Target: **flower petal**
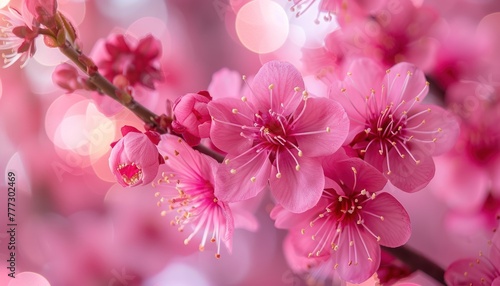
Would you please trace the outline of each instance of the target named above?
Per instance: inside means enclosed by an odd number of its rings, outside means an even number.
[[[371,193],[380,191],[387,183],[387,179],[377,170],[375,168],[359,158],[350,158],[337,162],[327,162],[323,163],[325,176],[332,179],[337,182],[343,182],[348,188],[343,189],[346,191],[350,191],[354,193],[360,193],[362,189]],[[346,195],[350,195],[353,193],[348,193]]]
[[[423,72],[414,65],[406,62],[402,62],[392,67],[385,77],[383,81],[386,87],[387,95],[385,105],[392,103],[396,105],[404,101],[406,106],[408,106],[413,103],[417,97],[422,100],[426,97],[429,88]]]
[[[286,209],[292,212],[298,213],[303,212],[315,206],[318,202],[323,191],[325,180],[320,160],[315,158],[300,157],[296,157],[301,170],[297,170],[297,163],[288,152],[280,152],[277,156],[278,167],[273,165],[270,181],[271,191],[278,204],[280,204]],[[278,169],[281,174],[281,178],[277,178]]]
[[[379,244],[390,247],[397,247],[406,243],[410,237],[411,233],[411,225],[409,215],[401,204],[391,195],[387,193],[380,193],[372,200],[368,201],[363,207],[363,214],[364,224],[376,235],[380,236]],[[374,214],[383,218],[376,217],[370,214]],[[369,212],[369,214],[364,213]]]
[[[336,252],[334,252],[334,259],[336,262],[337,272],[342,279],[352,283],[359,283],[363,282],[372,276],[378,268],[380,264],[380,247],[375,239],[368,234],[364,232],[356,225],[347,225],[342,231],[340,240],[341,244]]]
[[[399,151],[406,157],[402,158],[394,148],[388,154],[389,159],[384,162],[383,172],[392,184],[396,187],[406,192],[415,192],[420,190],[427,186],[428,184],[434,176],[435,172],[435,167],[433,158],[426,154],[427,152],[419,148],[421,146],[409,146],[408,150],[412,153],[410,157],[410,153],[403,150]],[[411,157],[412,155],[418,162],[417,164]]]
[[[222,238],[222,240],[227,248],[229,253],[231,254],[232,250],[232,245],[233,239],[232,241],[235,226],[234,224],[234,220],[233,215],[231,209],[227,203],[220,201],[219,202],[219,206],[224,216],[224,218],[214,219],[214,223],[219,222],[223,223],[223,227],[224,232]]]
[[[451,264],[448,268],[445,273],[445,280],[447,284],[451,286],[472,285],[492,285],[493,280],[500,274],[490,262],[490,261],[481,257],[477,260],[476,258],[465,259],[459,260]]]
[[[312,157],[329,155],[335,152],[344,142],[347,136],[349,129],[349,120],[346,113],[341,105],[336,101],[326,98],[311,98],[301,104],[306,106],[299,118],[296,119],[289,135],[295,137],[299,147],[305,156]],[[300,105],[296,112],[303,110]]]
[[[241,98],[242,78],[238,72],[223,68],[212,75],[212,80],[209,85],[208,88],[209,93],[216,99],[227,97],[237,98],[237,99]]]
[[[299,230],[290,231],[285,238],[283,244],[283,252],[290,268],[295,272],[299,273],[303,273],[312,269],[310,268],[326,263],[330,257],[329,255],[315,256],[308,257],[309,249],[311,245],[311,240],[310,236],[305,236],[300,234]]]
[[[240,135],[244,130],[241,126],[253,126],[253,122],[251,118],[253,118],[254,114],[244,102],[233,98],[224,98],[222,99],[214,100],[208,104],[208,109],[213,119],[210,133],[212,141],[216,147],[228,153],[241,153],[250,148],[253,143],[253,139],[244,137]]]
[[[436,173],[429,186],[433,193],[451,208],[463,212],[476,212],[480,210],[484,203],[489,193],[488,187],[490,180],[488,175],[482,166],[478,166],[472,162],[468,160],[467,156],[449,153],[449,154],[435,158],[436,166]]]
[[[457,119],[451,113],[436,105],[420,105],[413,108],[411,114],[409,111],[408,116],[410,117],[414,114],[425,112],[424,114],[418,117],[418,120],[410,120],[405,129],[409,136],[413,135],[415,137],[411,140],[417,139],[424,149],[428,150],[430,154],[434,156],[442,154],[450,150],[454,146],[459,134],[459,125]],[[429,113],[425,111],[429,109]],[[425,123],[421,123],[425,120]],[[415,126],[419,126],[416,129]]]
[[[267,113],[270,108],[274,111],[284,111],[280,113],[287,115],[294,111],[300,103],[302,98],[302,92],[304,89],[304,83],[301,75],[297,69],[290,63],[279,61],[270,61],[262,66],[254,78],[251,84],[253,96],[249,97],[248,100],[253,102],[258,110]],[[300,90],[298,91],[294,90],[297,86]]]
[[[165,157],[165,164],[160,167],[160,170],[169,175],[172,174],[183,183],[199,185],[199,180],[207,180],[214,185],[215,175],[219,165],[216,160],[208,156],[204,155],[193,149],[185,142],[180,138],[176,136],[167,134],[162,134],[160,143],[158,145],[158,150],[161,155]]]
[[[492,263],[492,264],[496,266],[498,271],[500,271],[500,232],[496,231],[491,240],[491,247],[489,253],[489,258]]]
[[[295,227],[309,224],[313,218],[317,217],[318,213],[322,213],[329,203],[328,200],[322,199],[312,208],[302,213],[293,213],[287,210],[281,205],[277,205],[271,210],[270,216],[275,222],[275,227],[282,229],[291,229]]]
[[[234,202],[248,199],[254,197],[267,186],[269,175],[271,171],[271,164],[269,160],[269,155],[267,151],[256,151],[259,149],[253,148],[238,156],[228,155],[224,161],[228,163],[222,163],[217,173],[215,193],[216,197],[228,202]]]
[[[347,75],[340,85],[340,88],[332,88],[329,92],[329,97],[339,102],[345,109],[350,118],[355,120],[352,124],[356,122],[365,122],[365,120],[368,116],[364,107],[366,104],[366,97],[372,93],[372,89],[375,89],[377,93],[384,75],[383,69],[376,63],[372,60],[363,58],[363,59],[354,60],[348,69]]]

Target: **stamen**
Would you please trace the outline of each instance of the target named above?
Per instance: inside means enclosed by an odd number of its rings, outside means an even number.
[[[351,169],[353,172],[354,177],[354,181],[352,189],[355,190],[357,185],[357,171],[355,167],[351,167]]]

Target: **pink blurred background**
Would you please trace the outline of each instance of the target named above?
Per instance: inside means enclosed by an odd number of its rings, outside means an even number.
[[[17,66],[0,70],[0,172],[5,175],[0,182],[0,285],[247,285],[305,285],[305,280],[289,270],[282,253],[282,241],[286,232],[275,229],[269,215],[271,200],[266,197],[256,211],[261,227],[255,232],[240,230],[235,231],[233,254],[223,253],[219,261],[209,251],[199,252],[197,248],[183,245],[184,236],[171,227],[167,218],[161,217],[152,188],[123,189],[116,184],[108,168],[109,144],[119,138],[120,127],[127,124],[142,128],[141,122],[125,109],[110,118],[102,115],[85,91],[66,94],[52,83],[51,75],[54,67],[66,60],[57,50],[48,48],[39,42],[37,54],[23,70]],[[249,75],[254,74],[263,63],[271,59],[285,59],[301,67],[300,47],[317,47],[325,35],[337,27],[332,23],[314,24],[315,14],[296,19],[289,11],[290,3],[285,0],[276,2],[277,9],[272,39],[263,44],[247,31],[259,29],[258,22],[253,26],[235,25],[236,12],[247,0],[61,0],[58,7],[77,25],[84,52],[89,55],[95,42],[113,32],[126,32],[137,37],[152,34],[162,42],[162,67],[166,80],[158,86],[158,96],[144,104],[157,113],[164,113],[166,99],[172,100],[186,93],[207,89],[213,73],[224,67]],[[453,223],[448,215],[448,206],[433,195],[432,189],[413,194],[394,193],[411,215],[413,233],[408,245],[444,267],[460,257],[475,256],[486,244],[485,233],[473,231],[474,219],[460,221],[463,231],[459,233],[446,227]],[[6,206],[7,172],[14,172],[16,177],[16,279],[9,278],[6,260],[8,243]],[[463,8],[464,19],[475,23],[490,11]],[[435,283],[422,273],[416,273],[409,280],[428,285]],[[306,83],[310,82],[316,92],[321,92],[325,87],[311,76],[306,76]],[[444,1],[441,7],[443,15],[453,12],[451,1]],[[279,19],[282,15],[292,18],[288,25]],[[10,1],[10,6],[19,7],[21,1]],[[284,26],[288,32],[281,34]],[[0,1],[5,6],[8,1]]]

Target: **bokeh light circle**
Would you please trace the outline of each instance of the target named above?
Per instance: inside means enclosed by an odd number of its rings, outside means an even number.
[[[0,9],[1,9],[7,6],[10,2],[10,0],[0,0]]]
[[[16,274],[15,279],[11,279],[7,286],[24,286],[28,285],[33,286],[49,286],[51,285],[47,279],[43,276],[37,273],[31,272],[23,272]]]
[[[280,48],[285,42],[289,33],[289,22],[286,11],[278,3],[268,0],[257,0],[246,3],[237,13],[235,25],[237,35],[241,43],[248,49],[253,52],[261,54],[266,53],[270,53]]]

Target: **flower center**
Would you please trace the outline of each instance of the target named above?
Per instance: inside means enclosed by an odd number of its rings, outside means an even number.
[[[281,178],[282,174],[280,170],[280,159],[283,154],[290,157],[295,163],[295,170],[300,171],[299,157],[304,155],[298,144],[297,137],[329,133],[331,132],[330,126],[325,126],[324,129],[307,131],[296,131],[296,125],[302,118],[306,112],[309,95],[305,90],[301,92],[299,87],[295,87],[292,94],[284,99],[284,102],[279,102],[280,98],[273,93],[275,86],[273,83],[268,86],[269,96],[269,109],[265,111],[257,109],[253,105],[249,103],[247,97],[243,96],[241,99],[246,106],[244,111],[242,112],[236,108],[231,108],[231,113],[237,116],[240,116],[242,120],[238,122],[234,122],[222,120],[212,117],[215,122],[229,126],[233,128],[237,126],[240,136],[251,141],[253,146],[237,156],[231,159],[231,161],[237,160],[241,157],[253,152],[255,156],[237,167],[242,168],[253,162],[264,151],[273,165],[276,166],[277,171],[276,178]],[[298,99],[300,95],[301,101],[295,110],[290,110],[290,104]],[[235,175],[238,171],[237,168],[230,168],[230,173]],[[230,159],[225,159],[224,164],[230,164]],[[256,176],[252,176],[250,180],[256,182]]]
[[[117,169],[122,177],[123,181],[128,185],[131,186],[136,184],[141,181],[143,177],[143,173],[141,168],[134,163],[129,163],[131,164],[120,164]]]
[[[254,125],[255,127],[259,128],[260,136],[263,141],[267,141],[272,145],[281,146],[285,146],[289,145],[296,146],[296,144],[294,144],[288,140],[286,130],[287,123],[287,119],[282,115],[272,111],[273,110],[269,110],[269,113],[264,113],[259,112],[255,114]]]
[[[322,210],[310,221],[309,226],[315,233],[310,237],[316,243],[314,249],[309,253],[308,257],[325,255],[331,250],[336,251],[341,247],[349,247],[349,260],[348,265],[357,264],[359,260],[355,251],[350,250],[359,246],[361,251],[365,251],[369,260],[372,261],[370,250],[366,249],[364,239],[371,236],[379,242],[381,237],[373,232],[365,222],[364,217],[369,216],[374,216],[384,222],[384,217],[366,210],[364,206],[377,198],[375,193],[370,193],[364,189],[359,192],[352,192],[356,189],[357,179],[357,172],[356,168],[352,167],[354,179],[352,186],[347,186],[341,181],[339,185],[344,193],[349,193],[352,195],[340,195],[338,190],[331,188],[325,189],[322,195],[322,199],[328,202],[327,206]],[[302,234],[306,234],[306,228],[301,229]],[[356,245],[356,241],[361,241],[361,245]],[[359,236],[359,240],[354,238]],[[338,267],[337,263],[334,268]]]

